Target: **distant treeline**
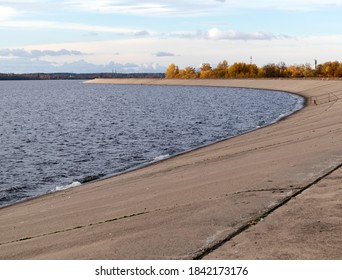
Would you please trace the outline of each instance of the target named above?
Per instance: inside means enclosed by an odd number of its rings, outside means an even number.
[[[331,62],[326,62],[322,64],[316,64],[314,68],[310,64],[294,65],[288,66],[283,62],[276,64],[268,64],[260,68],[254,64],[239,63],[235,63],[229,66],[228,63],[225,59],[224,61],[219,63],[215,69],[208,63],[203,63],[198,71],[192,67],[187,67],[184,69],[180,69],[174,64],[170,64],[165,73],[165,77],[170,79],[175,78],[184,79],[207,78],[219,79],[230,78],[342,78],[342,63],[337,61]]]
[[[0,80],[70,80],[75,79],[86,80],[98,78],[164,78],[166,74],[162,73],[90,73],[86,74],[64,73],[38,73],[22,74],[4,73],[0,73]]]

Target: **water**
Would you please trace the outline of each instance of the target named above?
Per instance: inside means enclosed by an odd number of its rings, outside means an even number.
[[[164,159],[175,154],[249,131],[273,122],[301,108],[304,100],[298,96],[272,91],[212,87],[154,86],[132,85],[100,85],[84,84],[80,81],[1,81],[0,86],[0,207],[20,200],[49,192],[79,185],[85,182],[113,174],[154,161]]]

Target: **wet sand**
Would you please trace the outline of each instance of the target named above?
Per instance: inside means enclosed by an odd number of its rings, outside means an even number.
[[[0,259],[191,259],[195,258],[232,259],[342,259],[341,241],[342,231],[342,179],[341,175],[342,153],[342,81],[316,80],[182,80],[140,79],[100,80],[91,81],[98,83],[194,85],[244,87],[281,90],[296,93],[311,99],[309,104],[299,112],[273,125],[172,158],[147,167],[104,180],[87,184],[80,187],[51,194],[0,209]]]

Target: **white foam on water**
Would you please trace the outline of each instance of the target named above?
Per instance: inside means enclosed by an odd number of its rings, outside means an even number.
[[[171,156],[168,154],[164,154],[166,155],[161,155],[154,158],[153,161],[153,162],[163,160],[168,158]]]
[[[54,189],[57,191],[65,190],[71,188],[76,187],[81,185],[81,183],[77,181],[76,181],[71,184],[62,186],[58,186]]]
[[[289,114],[280,114],[276,120],[273,122],[277,122],[287,116],[291,114],[292,113],[287,113]]]

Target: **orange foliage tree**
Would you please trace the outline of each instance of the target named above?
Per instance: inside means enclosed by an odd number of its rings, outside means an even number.
[[[292,65],[288,66],[283,62],[276,64],[267,64],[260,68],[253,64],[248,64],[241,62],[235,63],[229,66],[227,61],[225,60],[218,63],[216,68],[214,68],[208,63],[203,63],[198,71],[194,68],[189,66],[184,69],[180,69],[174,64],[170,64],[165,73],[165,78],[171,78],[190,79],[199,78],[208,79],[213,78],[217,79],[232,78],[316,78],[314,77],[323,78],[342,78],[342,63],[336,61],[323,63],[318,65],[313,69],[309,63],[300,65]]]

